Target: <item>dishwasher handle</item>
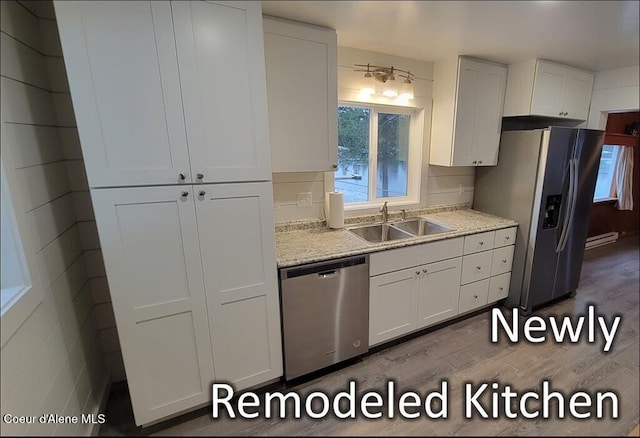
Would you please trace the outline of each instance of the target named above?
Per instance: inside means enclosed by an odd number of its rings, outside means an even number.
[[[317,275],[322,278],[329,278],[334,277],[339,275],[340,271],[339,269],[334,269],[336,270],[332,270],[319,273]]]
[[[315,263],[298,267],[285,269],[281,269],[281,279],[288,279],[301,276],[317,274],[318,277],[323,278],[330,278],[339,275],[341,269],[369,263],[367,256],[359,256],[346,259],[342,259],[338,261],[334,261]]]

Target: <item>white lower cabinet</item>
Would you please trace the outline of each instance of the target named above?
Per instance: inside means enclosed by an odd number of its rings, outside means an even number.
[[[459,312],[463,313],[488,304],[489,278],[481,281],[476,282],[461,286],[460,291],[459,308]]]
[[[511,275],[511,271],[494,277],[491,277],[490,281],[488,298],[488,302],[493,302],[498,301],[507,297],[509,293],[509,287]]]
[[[476,281],[482,280],[487,278],[491,275],[492,259],[492,251],[486,251],[482,252],[463,256],[461,284],[465,284]]]
[[[505,229],[480,233],[457,238],[377,252],[370,255],[370,328],[369,345],[374,346],[409,333],[453,318],[457,315],[468,312],[508,297],[516,227]],[[494,250],[494,243],[499,244]]]
[[[369,345],[374,345],[397,337],[415,330],[417,326],[416,299],[419,285],[418,280],[420,273],[419,268],[410,268],[398,271],[371,277],[370,284]]]
[[[276,378],[282,374],[273,218],[271,208],[271,183],[244,183],[201,186],[142,187],[92,190],[92,197],[136,424],[144,425],[209,402],[213,380],[230,382],[240,389]]]
[[[282,376],[282,362],[281,343],[274,228],[273,224],[271,183],[240,183],[202,186],[195,186],[197,218],[209,323],[213,348],[213,361],[217,380],[229,382],[240,390]]]
[[[421,267],[423,277],[420,280],[420,284],[418,298],[418,328],[426,327],[445,320],[457,315],[458,311],[458,300],[460,288],[460,280],[462,265],[462,260],[459,256],[458,258],[447,260],[440,262],[428,264]]]

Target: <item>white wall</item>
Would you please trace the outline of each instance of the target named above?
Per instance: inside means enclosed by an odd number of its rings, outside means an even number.
[[[75,169],[77,161],[81,160],[77,135],[58,38],[53,8],[50,1],[27,2],[1,1],[1,40],[2,124],[3,136],[2,157],[16,207],[20,209],[29,243],[25,246],[33,277],[38,279],[37,286],[42,289],[42,301],[11,336],[3,334],[0,357],[1,389],[0,402],[2,414],[24,415],[97,413],[107,396],[109,377],[101,347],[97,307],[93,305],[91,272],[93,261],[90,253],[83,249],[92,240],[91,226],[76,214],[76,200],[83,198]],[[2,435],[45,434],[90,434],[93,426],[89,424],[49,424],[19,425],[2,423]]]
[[[614,112],[637,111],[640,107],[640,71],[639,66],[628,67],[597,72],[595,77],[588,123],[587,127],[595,129],[605,129],[606,125],[607,115],[610,112]]]
[[[458,167],[448,168],[428,165],[430,138],[433,80],[433,63],[344,47],[338,47],[338,99],[342,101],[369,102],[392,105],[395,100],[376,95],[369,99],[359,96],[363,74],[353,71],[353,64],[373,64],[393,66],[405,70],[410,70],[416,77],[414,84],[415,98],[406,105],[424,109],[424,119],[420,202],[409,207],[418,208],[440,205],[471,203],[473,198],[475,167]],[[303,173],[287,173],[273,174],[273,181],[276,223],[300,219],[324,219],[324,192],[333,188],[325,186],[323,172],[305,172]],[[297,207],[297,195],[302,192],[312,192],[313,203],[312,207]],[[347,217],[377,211],[378,210],[354,210],[345,212]]]

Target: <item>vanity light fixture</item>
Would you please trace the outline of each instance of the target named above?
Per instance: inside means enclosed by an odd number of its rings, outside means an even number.
[[[383,83],[382,94],[387,97],[399,97],[403,99],[414,99],[414,94],[413,85],[414,75],[409,71],[398,69],[392,66],[390,67],[367,64],[354,64],[354,71],[365,72],[364,77],[364,85],[361,90],[361,94],[368,96],[375,94],[375,80],[379,81]],[[400,89],[396,81],[396,76],[404,79]]]

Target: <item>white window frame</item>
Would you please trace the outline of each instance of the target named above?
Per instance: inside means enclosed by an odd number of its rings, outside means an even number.
[[[369,143],[369,172],[368,201],[344,203],[345,210],[356,210],[376,208],[382,206],[386,201],[391,207],[419,204],[420,200],[420,180],[422,165],[422,147],[424,118],[424,110],[420,108],[340,100],[338,106],[366,108],[370,110]],[[409,145],[407,169],[407,195],[402,197],[376,198],[377,189],[378,113],[391,114],[403,114],[411,116],[409,131]],[[335,173],[331,171],[331,186],[334,187]]]
[[[603,147],[608,146],[612,146],[616,148],[614,154],[612,161],[612,166],[613,166],[611,170],[612,174],[612,178],[609,187],[609,193],[607,197],[599,198],[595,198],[595,191],[594,196],[593,203],[605,202],[609,201],[613,201],[617,200],[617,194],[615,178],[616,176],[615,174],[620,152],[623,146],[614,144],[604,144]],[[599,160],[599,165],[602,158],[602,151]],[[598,181],[596,175],[596,186]]]

